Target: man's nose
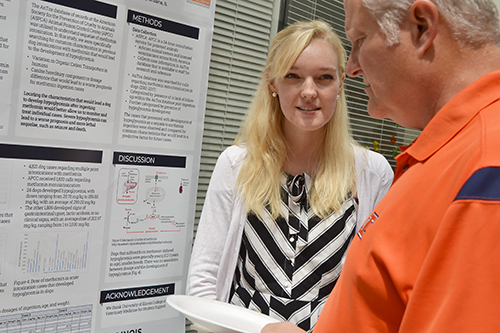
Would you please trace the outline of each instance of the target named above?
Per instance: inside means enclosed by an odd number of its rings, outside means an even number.
[[[362,71],[360,66],[359,63],[358,58],[356,53],[351,52],[348,59],[346,67],[346,74],[351,77],[356,77],[362,75]]]

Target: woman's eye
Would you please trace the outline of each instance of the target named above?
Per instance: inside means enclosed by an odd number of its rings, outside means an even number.
[[[329,74],[325,74],[321,76],[320,75],[320,79],[325,80],[332,80],[335,78],[331,75]]]
[[[293,73],[288,73],[285,77],[285,78],[292,79],[298,78],[298,75]]]

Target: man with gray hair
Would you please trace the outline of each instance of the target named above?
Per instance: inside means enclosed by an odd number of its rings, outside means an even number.
[[[500,297],[496,294],[500,288],[500,240],[500,88],[500,31],[497,8],[490,0],[344,0],[346,35],[353,45],[346,71],[349,76],[362,76],[368,98],[368,112],[374,118],[390,118],[402,126],[421,129],[421,135],[398,156],[394,184],[359,231],[350,246],[342,273],[326,304],[314,329],[314,333],[340,332],[495,332],[500,328]],[[262,333],[281,332],[302,332],[289,323],[266,325]]]

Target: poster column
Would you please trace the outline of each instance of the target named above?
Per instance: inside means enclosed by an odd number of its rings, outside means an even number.
[[[0,91],[2,92],[0,95],[0,135],[4,135],[7,131],[7,125],[12,108],[13,84],[14,74],[13,67],[15,63],[17,40],[17,36],[18,32],[16,22],[19,15],[20,5],[18,1],[13,1],[1,0],[0,3]]]
[[[184,332],[185,318],[166,304],[167,295],[184,292],[192,238],[215,5],[215,1],[91,0],[0,0],[0,157],[0,332],[132,332],[137,333]]]

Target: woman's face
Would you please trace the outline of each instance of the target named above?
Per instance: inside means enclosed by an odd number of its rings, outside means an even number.
[[[296,135],[302,133],[308,133],[321,131],[331,118],[335,109],[337,97],[341,90],[344,77],[340,77],[337,54],[327,42],[321,39],[313,39],[309,45],[303,50],[291,68],[284,77],[270,84],[270,89],[278,95],[281,108],[285,118],[284,127],[285,136],[289,134]]]

